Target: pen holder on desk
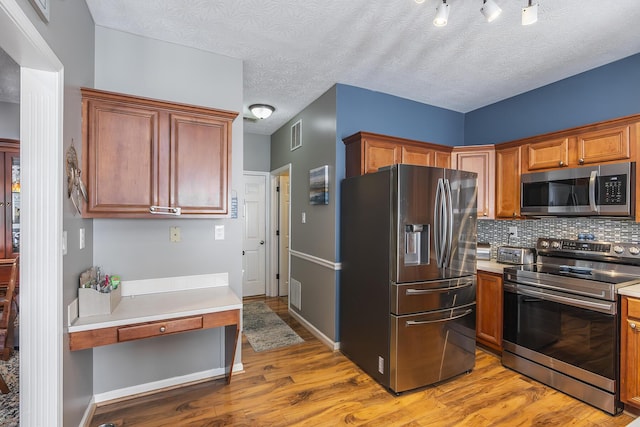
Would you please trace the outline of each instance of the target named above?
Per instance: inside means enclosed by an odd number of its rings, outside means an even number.
[[[121,300],[121,286],[118,287],[107,293],[99,292],[90,288],[79,288],[78,300],[79,306],[79,316],[84,317],[98,315],[110,314],[114,310]]]

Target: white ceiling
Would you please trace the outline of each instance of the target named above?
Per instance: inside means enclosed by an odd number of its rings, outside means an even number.
[[[246,107],[253,103],[269,103],[277,109],[271,118],[254,123],[245,121],[245,131],[270,135],[337,82],[382,92],[461,112],[466,112],[631,55],[640,52],[640,0],[539,0],[539,22],[530,26],[521,26],[520,13],[527,0],[494,0],[504,11],[496,21],[487,24],[480,12],[482,0],[447,0],[450,7],[449,24],[438,29],[431,24],[440,0],[426,0],[422,5],[410,0],[335,0],[313,1],[279,0],[85,0],[97,25],[200,49],[244,60],[244,115],[250,115]]]

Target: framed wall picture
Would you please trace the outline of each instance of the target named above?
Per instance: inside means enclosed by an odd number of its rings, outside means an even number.
[[[34,8],[38,13],[44,22],[49,22],[50,10],[50,0],[30,0]]]
[[[324,165],[310,170],[310,204],[315,205],[327,205],[329,202],[328,175],[328,165]]]

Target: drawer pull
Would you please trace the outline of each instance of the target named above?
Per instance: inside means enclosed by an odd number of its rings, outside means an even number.
[[[630,323],[630,325],[631,329],[635,330],[636,328],[636,324],[634,323]]]
[[[161,326],[159,330],[160,330],[161,333],[164,333],[166,330],[165,326]]]

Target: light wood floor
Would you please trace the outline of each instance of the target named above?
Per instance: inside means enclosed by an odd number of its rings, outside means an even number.
[[[267,302],[306,342],[283,349],[255,353],[243,336],[242,343],[244,373],[234,375],[230,386],[220,379],[99,407],[90,425],[95,426],[108,422],[121,426],[332,426],[342,425],[365,426],[624,426],[633,420],[624,414],[614,417],[501,366],[499,358],[479,349],[475,368],[472,372],[435,386],[428,387],[396,397],[371,379],[339,352],[332,352],[287,314],[286,300],[270,297]]]

